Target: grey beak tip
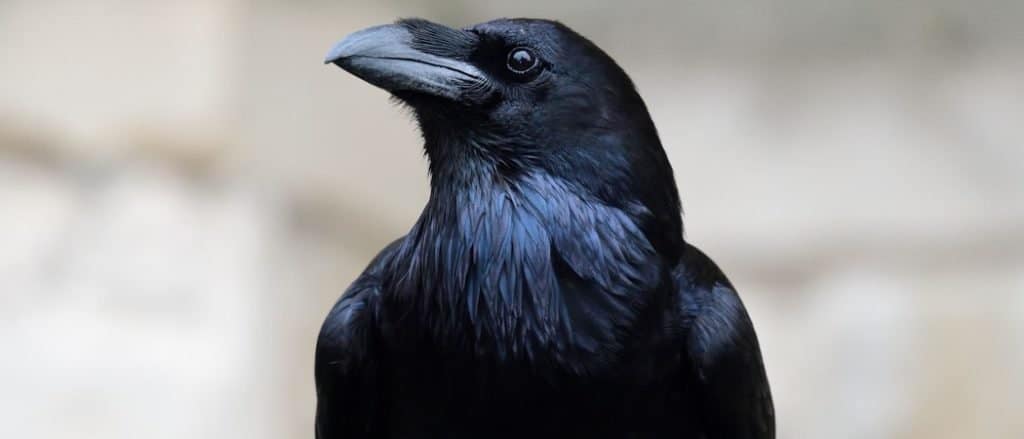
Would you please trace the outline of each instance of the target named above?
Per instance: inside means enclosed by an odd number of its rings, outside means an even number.
[[[338,43],[331,48],[323,60],[324,64],[330,64],[335,63],[346,56],[344,49],[345,44],[348,39],[346,39]]]
[[[380,25],[357,31],[347,36],[329,50],[324,60],[325,64],[336,63],[340,60],[367,52],[372,52],[387,48],[388,44],[405,42],[408,38],[408,32],[399,25]]]

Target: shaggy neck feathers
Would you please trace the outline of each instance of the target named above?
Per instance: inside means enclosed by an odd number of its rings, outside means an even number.
[[[464,333],[476,355],[533,362],[551,362],[572,368],[598,368],[610,364],[624,348],[624,341],[636,319],[663,281],[666,269],[630,214],[586,196],[586,191],[545,173],[527,173],[511,178],[467,168],[432,186],[431,200],[393,259],[395,278],[391,280],[392,302],[419,309],[421,329],[438,334]],[[583,375],[597,370],[573,370]]]

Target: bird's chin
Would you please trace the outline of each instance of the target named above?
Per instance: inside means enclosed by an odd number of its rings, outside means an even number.
[[[439,107],[457,105],[456,101],[452,99],[425,92],[412,90],[394,90],[390,92],[395,100],[415,108],[424,107]]]
[[[470,115],[479,111],[477,106],[467,102],[421,91],[408,90],[389,91],[395,101],[412,109],[421,117],[433,118],[440,117],[465,117]]]

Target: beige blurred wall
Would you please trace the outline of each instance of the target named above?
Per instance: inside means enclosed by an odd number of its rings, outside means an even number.
[[[185,1],[181,2],[0,0],[0,220],[0,388],[0,437],[310,437],[313,406],[311,350],[321,318],[376,250],[411,226],[427,195],[425,167],[413,121],[386,94],[319,62],[328,47],[348,32],[401,17],[421,16],[460,26],[504,15],[558,18],[596,41],[630,72],[650,107],[678,176],[689,239],[713,255],[739,286],[759,330],[777,405],[780,438],[916,438],[1021,437],[1024,423],[1016,419],[1024,400],[1024,183],[1024,3],[1007,1],[821,2],[790,0],[752,5],[740,2],[473,2]]]

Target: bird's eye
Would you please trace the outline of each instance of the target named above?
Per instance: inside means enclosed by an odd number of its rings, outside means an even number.
[[[529,72],[537,67],[539,63],[538,57],[529,49],[520,47],[511,50],[508,55],[507,62],[507,68],[511,71],[517,74],[524,74]]]

